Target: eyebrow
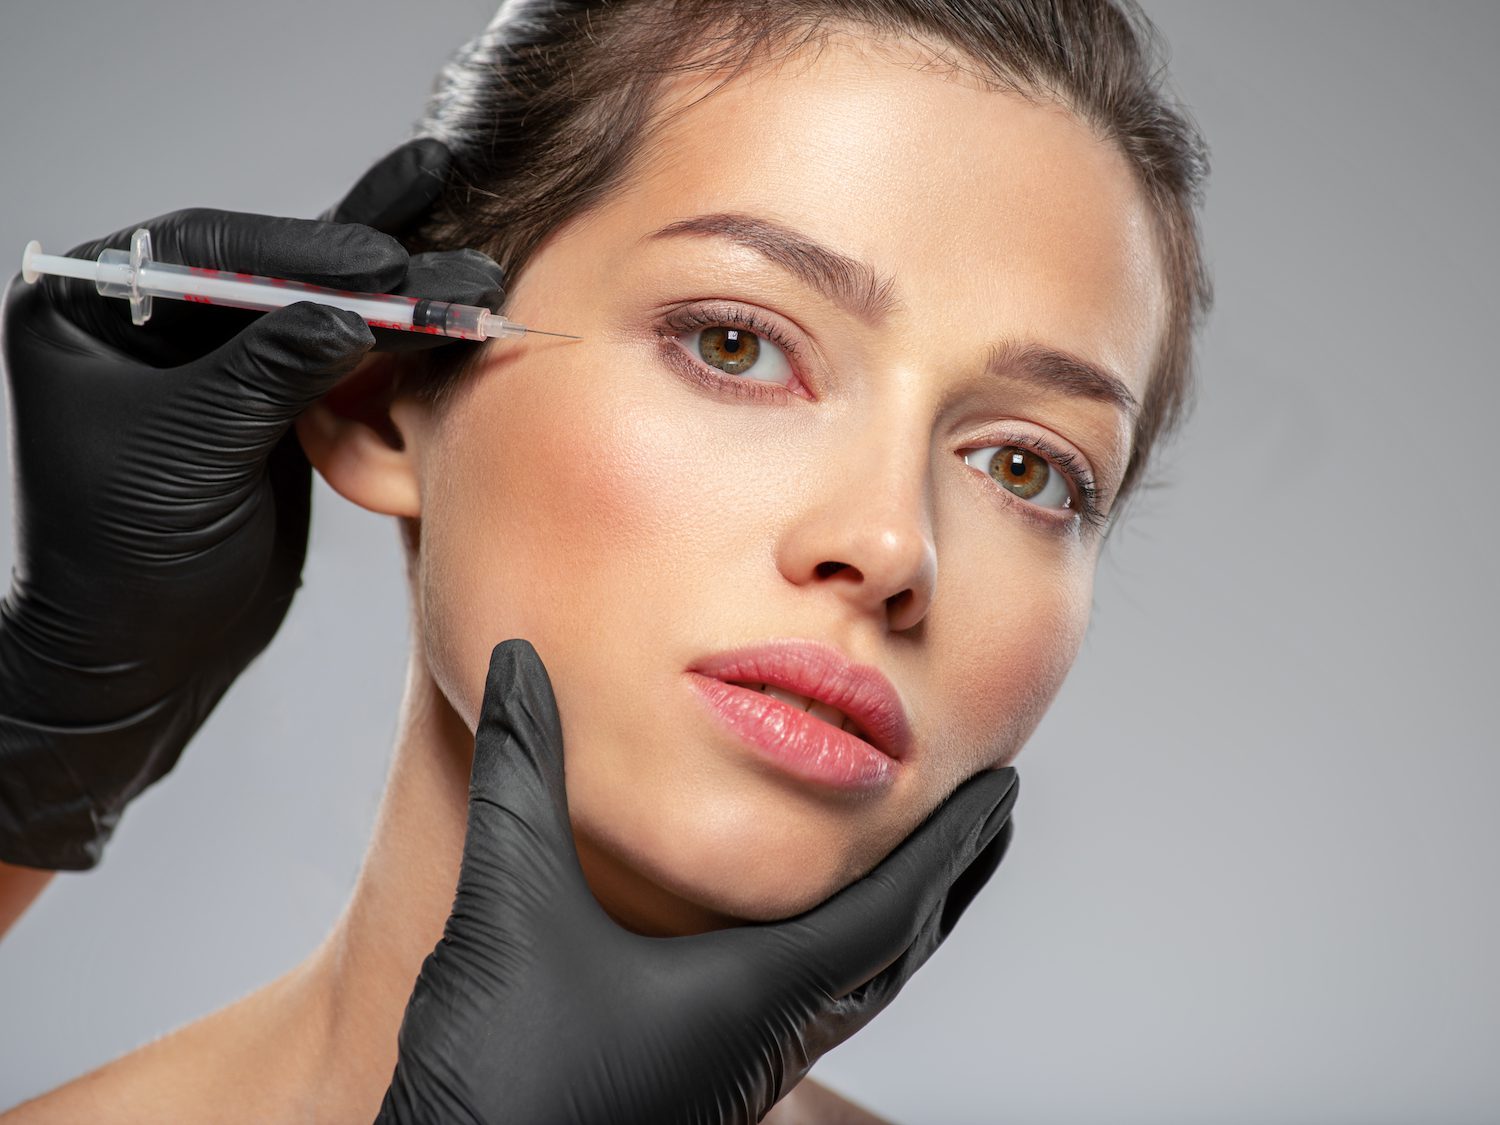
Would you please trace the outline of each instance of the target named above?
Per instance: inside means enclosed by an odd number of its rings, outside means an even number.
[[[877,323],[905,306],[894,295],[895,279],[876,272],[871,266],[832,249],[774,221],[747,214],[722,212],[695,216],[668,224],[644,237],[641,241],[680,235],[721,236],[758,253],[823,294],[826,298],[868,323]]]
[[[1002,378],[1016,376],[1059,394],[1086,398],[1107,403],[1133,419],[1140,409],[1140,404],[1122,379],[1104,367],[1053,347],[1034,342],[1008,340],[990,346],[985,369],[987,374]]]
[[[642,237],[641,241],[684,235],[723,237],[758,253],[868,324],[877,324],[906,306],[895,294],[895,279],[775,221],[745,213],[717,212],[677,220]],[[1004,340],[988,347],[985,375],[1003,378],[1018,377],[1058,394],[1092,399],[1110,404],[1132,417],[1140,406],[1123,379],[1106,368],[1065,351],[1032,341]]]

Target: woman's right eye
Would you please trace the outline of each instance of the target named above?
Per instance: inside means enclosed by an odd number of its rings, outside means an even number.
[[[683,334],[683,346],[707,365],[726,374],[785,385],[793,376],[794,372],[788,359],[780,346],[761,335],[742,327],[727,325],[711,325]]]

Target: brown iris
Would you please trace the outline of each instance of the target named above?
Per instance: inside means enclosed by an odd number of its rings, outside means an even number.
[[[1025,499],[1029,499],[1039,494],[1047,484],[1050,476],[1050,468],[1046,460],[1031,451],[1017,447],[1001,447],[991,458],[989,473],[994,479],[1008,490]]]
[[[724,327],[708,327],[700,332],[699,352],[704,361],[730,374],[740,374],[754,364],[759,352],[759,342],[754,334],[738,328]]]

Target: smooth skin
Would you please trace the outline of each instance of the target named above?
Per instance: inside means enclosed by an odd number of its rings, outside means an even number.
[[[1012,763],[1058,690],[1085,632],[1100,541],[1064,510],[1036,511],[965,460],[965,453],[1033,437],[1068,450],[1092,468],[1107,512],[1130,452],[1130,418],[1107,403],[980,372],[989,344],[1008,337],[1041,342],[1114,369],[1139,400],[1164,323],[1163,281],[1146,205],[1122,156],[1067,112],[980,88],[937,68],[913,43],[877,43],[864,30],[783,65],[754,67],[673,119],[621,190],[550,237],[510,285],[510,318],[584,337],[580,342],[531,339],[488,346],[485,367],[443,414],[388,392],[399,361],[375,356],[296,423],[307,456],[335,491],[366,509],[399,517],[411,566],[413,642],[390,780],[353,898],[327,940],[298,968],[249,997],[21,1109],[13,1120],[371,1120],[396,1063],[396,1032],[419,969],[444,929],[457,881],[474,738],[490,651],[500,639],[526,637],[545,661],[561,712],[574,839],[591,889],[610,916],[643,934],[684,934],[799,913],[867,872],[970,775]],[[769,769],[701,708],[685,673],[693,661],[727,648],[787,636],[824,640],[887,673],[907,706],[916,744],[893,786],[872,799],[817,788]],[[863,322],[752,252],[715,237],[642,238],[668,223],[714,211],[771,217],[891,276],[902,307],[879,322]],[[698,336],[662,325],[673,310],[706,303],[750,309],[791,336],[802,356],[786,401],[749,400],[702,386],[667,349],[687,350]],[[777,1125],[817,1119],[818,1084],[806,1079],[765,1118]],[[709,90],[698,75],[677,80],[664,103],[683,107]]]
[[[14,923],[31,905],[51,881],[56,872],[0,862],[0,939]]]

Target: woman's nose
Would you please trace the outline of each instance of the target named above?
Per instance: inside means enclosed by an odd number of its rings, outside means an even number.
[[[909,629],[925,617],[935,589],[937,563],[931,516],[931,499],[927,457],[892,457],[887,444],[883,456],[875,450],[853,461],[839,460],[824,477],[828,486],[811,490],[809,506],[794,519],[782,539],[778,562],[787,579],[799,585],[824,584],[864,613],[885,612],[894,631]]]

